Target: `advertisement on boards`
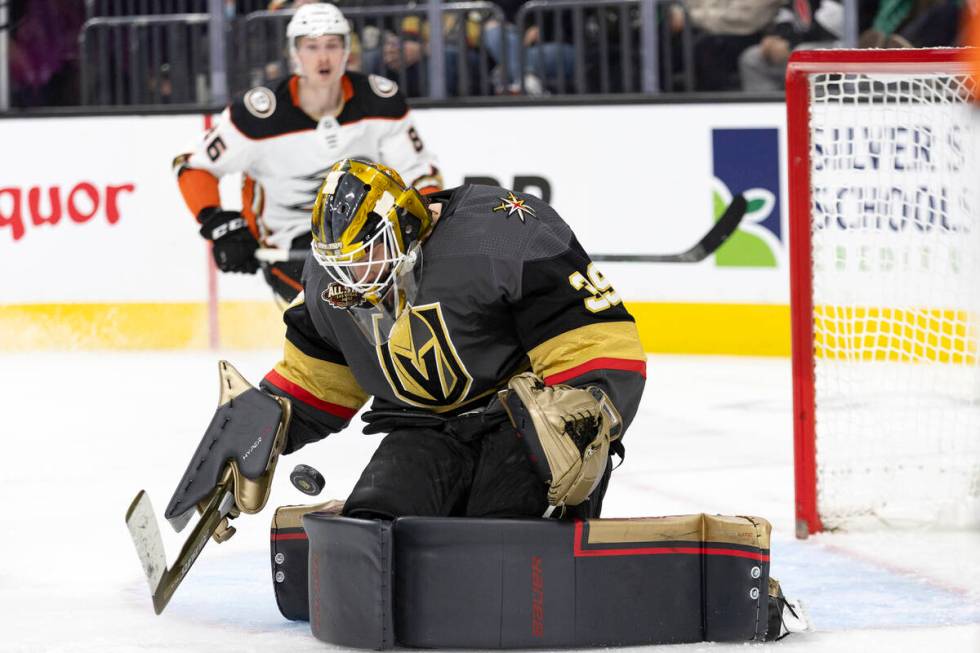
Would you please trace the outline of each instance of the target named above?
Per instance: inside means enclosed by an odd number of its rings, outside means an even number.
[[[653,350],[683,348],[670,339],[690,332],[689,323],[710,320],[744,306],[785,313],[788,296],[783,135],[785,118],[780,104],[680,105],[628,105],[414,110],[418,133],[437,156],[447,187],[467,183],[493,184],[548,200],[572,227],[587,250],[596,254],[652,254],[681,252],[698,241],[738,193],[745,195],[750,208],[738,231],[716,254],[696,264],[605,263],[602,270],[644,323],[657,321],[661,344],[650,341]],[[0,308],[66,306],[116,304],[123,306],[181,305],[201,320],[207,303],[262,306],[263,320],[277,321],[267,286],[257,276],[221,275],[210,286],[206,248],[179,193],[171,169],[172,159],[203,134],[208,117],[197,115],[9,119],[0,121],[0,137],[15,152],[35,151],[40,143],[50,144],[43,153],[7,163],[0,184],[0,273],[7,280],[0,289]],[[240,206],[238,177],[222,179],[222,202],[231,209]],[[174,342],[200,344],[208,341],[197,334]]]

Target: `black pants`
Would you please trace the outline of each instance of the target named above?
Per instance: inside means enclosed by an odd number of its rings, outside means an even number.
[[[348,516],[392,518],[404,516],[541,517],[547,508],[547,486],[536,474],[529,460],[524,446],[508,422],[471,442],[465,442],[434,428],[411,428],[392,431],[383,440],[345,503],[344,514]],[[609,474],[609,469],[589,501],[565,511],[565,517],[598,517]]]

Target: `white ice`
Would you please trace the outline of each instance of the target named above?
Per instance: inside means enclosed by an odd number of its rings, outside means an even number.
[[[237,519],[238,535],[222,545],[210,543],[162,616],[153,615],[148,589],[124,524],[124,511],[139,488],[148,490],[159,516],[213,412],[217,398],[217,359],[226,357],[251,379],[258,380],[278,356],[273,352],[7,354],[0,357],[0,431],[5,449],[0,457],[0,651],[320,651],[333,648],[312,638],[306,624],[286,622],[278,613],[273,595],[268,550],[270,511]],[[980,651],[980,533],[907,531],[822,535],[798,542],[793,536],[791,401],[789,361],[780,359],[651,356],[644,402],[628,437],[628,459],[613,477],[603,516],[635,516],[705,512],[761,515],[773,522],[772,571],[789,595],[803,600],[817,629],[773,644],[746,645],[697,644],[662,647],[667,651],[888,651]],[[300,461],[317,467],[328,480],[322,498],[343,498],[379,439],[352,429],[280,461],[287,470]],[[269,506],[307,502],[280,469]],[[171,561],[182,538],[163,523],[164,535]]]

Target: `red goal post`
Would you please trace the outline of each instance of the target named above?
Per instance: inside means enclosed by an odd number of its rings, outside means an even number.
[[[977,376],[977,317],[980,309],[961,266],[974,270],[980,257],[973,236],[978,205],[969,203],[979,182],[974,165],[974,131],[967,115],[974,88],[965,49],[915,50],[814,50],[794,52],[788,65],[786,91],[787,101],[796,531],[799,538],[827,529],[847,528],[851,520],[905,524],[901,511],[912,506],[910,522],[921,521],[922,503],[943,503],[936,511],[957,525],[976,517],[974,504],[980,488],[979,429],[971,442],[969,430],[980,426],[980,387],[964,398],[960,380]],[[921,395],[929,395],[928,412],[957,412],[954,423],[945,418],[921,435],[902,425],[920,421],[902,412],[924,404]],[[927,287],[919,280],[938,268],[951,269],[961,268]],[[936,498],[929,496],[937,480],[951,496]],[[878,430],[895,432],[895,448]],[[962,428],[965,435],[944,435]],[[935,435],[937,446],[924,442]],[[865,422],[851,429],[850,420]]]

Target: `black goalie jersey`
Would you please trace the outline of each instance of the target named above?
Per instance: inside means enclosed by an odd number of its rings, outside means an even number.
[[[550,206],[536,198],[493,187],[470,185],[434,194],[433,199],[444,203],[443,213],[422,249],[422,277],[411,313],[399,319],[387,343],[376,346],[367,339],[347,311],[335,309],[320,298],[331,279],[315,261],[308,260],[304,277],[305,292],[283,314],[287,327],[284,357],[263,380],[264,389],[293,399],[294,415],[287,452],[342,429],[369,397],[374,397],[374,409],[406,408],[453,414],[482,406],[516,374],[530,369],[550,384],[597,385],[607,392],[628,426],[636,411],[645,381],[645,356],[634,322],[614,288],[590,260],[567,225]]]

